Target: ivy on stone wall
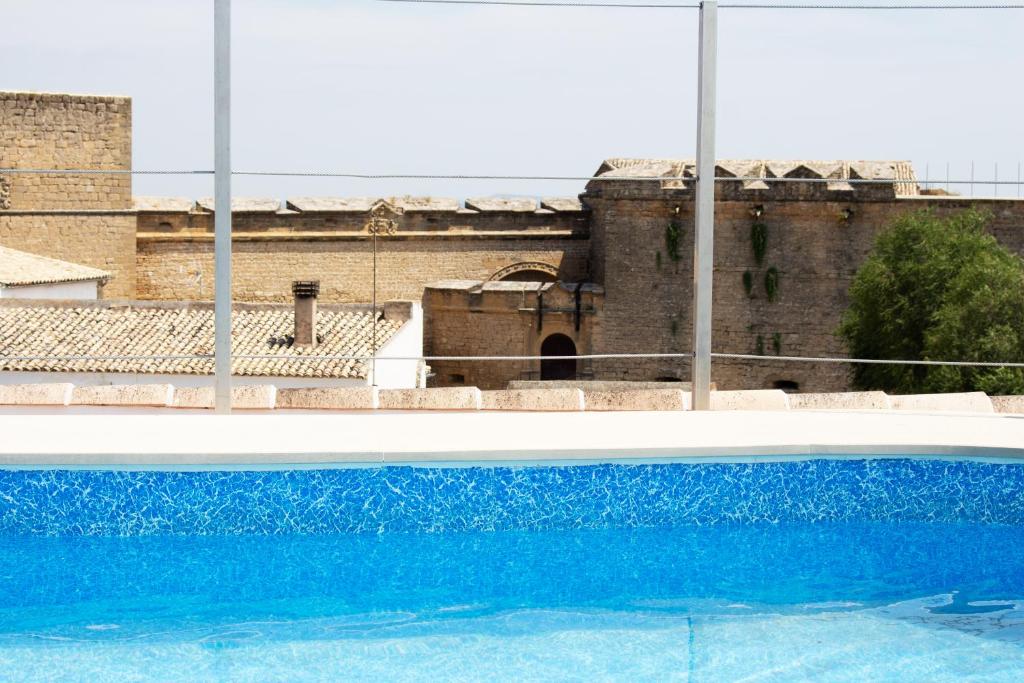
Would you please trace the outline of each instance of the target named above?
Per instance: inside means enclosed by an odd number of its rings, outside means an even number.
[[[766,252],[767,242],[767,226],[761,222],[754,222],[751,227],[751,244],[756,264],[761,267]]]
[[[742,277],[743,286],[746,294],[749,298],[753,298],[753,275],[751,271],[747,270],[743,272]]]
[[[772,336],[772,345],[775,355],[780,355],[782,346],[782,336],[780,332],[775,332]]]
[[[755,341],[755,354],[761,356],[765,355],[765,347],[764,338],[762,334],[758,334]]]
[[[769,302],[774,302],[778,295],[779,272],[774,266],[768,268],[765,274],[765,290]]]
[[[676,262],[680,260],[680,250],[681,235],[682,231],[681,226],[677,220],[673,219],[669,223],[666,228],[665,238],[666,250],[670,259]]]

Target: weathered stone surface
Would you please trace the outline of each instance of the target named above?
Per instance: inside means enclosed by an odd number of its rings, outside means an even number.
[[[529,198],[482,197],[484,198],[467,198],[465,201],[466,208],[477,211],[484,212],[533,212],[538,208],[536,200]]]
[[[803,393],[789,395],[789,409],[799,410],[803,409],[812,410],[853,410],[876,409],[890,409],[889,397],[883,392],[879,391],[864,392]]]
[[[990,399],[993,405],[994,412],[1001,413],[1019,414],[1024,415],[1024,396],[992,396]]]
[[[237,385],[232,387],[232,409],[247,410],[268,410],[275,408],[277,388],[272,385]],[[211,386],[205,387],[184,387],[175,389],[172,406],[176,408],[205,409],[213,409],[215,405],[215,389]]]
[[[134,195],[133,200],[133,207],[136,211],[143,212],[191,212],[195,207],[195,201],[189,198],[183,197],[147,196]]]
[[[582,392],[578,389],[527,389],[523,390],[497,390],[481,392],[481,410],[529,411],[564,411],[569,412],[581,410],[583,405],[582,398]]]
[[[583,207],[581,201],[576,197],[546,197],[541,200],[541,208],[557,212],[563,212],[582,211]]]
[[[584,390],[584,409],[588,411],[666,411],[687,410],[689,406],[689,397],[686,392],[678,389],[654,389],[650,390],[620,390],[600,391]]]
[[[71,405],[113,406],[158,407],[168,407],[173,405],[174,386],[168,384],[136,384],[130,385],[77,386],[72,390]]]
[[[322,196],[304,196],[300,197],[291,197],[286,200],[286,208],[292,210],[304,213],[321,212],[341,212],[364,213],[369,210],[376,198],[370,197],[344,197]]]
[[[627,391],[650,390],[680,390],[690,392],[690,382],[686,381],[634,381],[600,380],[513,380],[508,382],[508,389],[581,389],[585,391]],[[712,390],[716,388],[715,383],[711,383]]]
[[[273,213],[281,210],[281,204],[280,200],[273,198],[232,197],[231,202],[231,206],[232,212],[249,213]],[[211,213],[215,211],[215,202],[213,197],[205,197],[197,199],[197,208]]]
[[[896,410],[907,410],[928,412],[941,411],[973,412],[988,413],[994,412],[992,401],[984,392],[966,392],[964,393],[904,395],[890,395],[891,407]]]
[[[780,390],[739,390],[737,391],[716,391],[711,393],[711,410],[789,410],[788,395]]]
[[[377,407],[377,389],[373,387],[343,388],[300,388],[278,389],[276,407],[280,409],[334,410],[371,410]]]
[[[69,383],[40,383],[38,384],[24,384],[0,385],[0,405],[23,405],[28,406],[35,405],[39,406],[48,405],[67,405],[70,401],[74,386]]]
[[[378,405],[381,410],[479,410],[481,402],[480,390],[475,387],[462,387],[458,388],[398,389],[379,390],[378,398]]]

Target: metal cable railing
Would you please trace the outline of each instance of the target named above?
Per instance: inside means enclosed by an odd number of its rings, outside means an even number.
[[[666,353],[606,353],[567,355],[423,355],[416,356],[316,354],[316,352],[295,355],[251,354],[232,354],[233,360],[320,361],[351,361],[370,362],[375,361],[474,362],[500,362],[562,360],[670,359],[693,359],[693,352]],[[731,359],[770,362],[780,361],[789,362],[928,366],[1024,368],[1024,362],[923,360],[895,359],[872,359],[841,357],[766,355],[714,352],[710,354],[713,359]],[[79,354],[75,355],[28,355],[0,356],[0,366],[13,361],[21,362],[38,361],[70,362],[95,360],[112,361],[141,360],[213,360],[213,354],[163,355],[101,355]]]

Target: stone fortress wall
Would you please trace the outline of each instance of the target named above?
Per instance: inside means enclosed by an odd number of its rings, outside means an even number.
[[[435,281],[462,278],[484,280],[515,264],[535,262],[546,266],[559,279],[574,280],[586,277],[589,254],[587,216],[576,199],[514,200],[396,197],[387,200],[393,211],[394,232],[376,235],[377,299],[421,299],[425,285]],[[369,302],[373,297],[374,265],[374,235],[366,228],[374,198],[291,198],[283,204],[271,199],[236,199],[233,214],[233,292],[243,301],[280,302],[291,300],[290,282],[296,279],[320,279],[322,301],[344,303]],[[137,265],[139,276],[137,296],[144,299],[213,299],[213,217],[211,200],[139,198]]]
[[[394,197],[385,201],[384,229],[374,229],[375,198],[234,199],[234,296],[242,302],[290,301],[292,280],[319,279],[324,303],[368,303],[373,297],[375,242],[377,299],[423,299],[426,324],[425,348],[427,355],[533,355],[555,332],[570,338],[579,354],[690,351],[693,223],[693,165],[684,161],[608,159],[578,199],[454,199]],[[713,379],[721,389],[795,387],[807,392],[847,389],[847,365],[801,364],[770,360],[777,355],[842,356],[846,352],[834,333],[846,304],[846,290],[879,231],[901,214],[926,207],[943,214],[976,205],[992,213],[991,231],[1007,247],[1024,254],[1024,201],[923,195],[907,162],[722,161],[717,175],[755,178],[716,186],[714,351],[764,355],[762,361],[714,361]],[[209,301],[213,296],[213,201],[131,196],[130,176],[0,175],[0,244],[109,270],[114,274],[103,295],[108,298]],[[0,93],[0,168],[131,168],[131,107],[128,98]],[[434,363],[435,384],[500,388],[510,379],[537,379],[540,362],[466,362]],[[577,370],[585,378],[616,380],[688,379],[688,359],[580,360]],[[764,237],[764,255],[758,264],[751,241],[755,223]],[[501,280],[560,280],[555,286]],[[772,297],[765,286],[769,271],[776,280]]]
[[[113,277],[105,289],[106,297],[132,297],[135,292],[135,241],[136,221],[132,206],[131,176],[126,174],[33,174],[0,172],[0,245],[71,261],[111,271]],[[0,169],[56,169],[131,170],[131,98],[124,97],[14,92],[0,92]]]
[[[716,176],[765,177],[762,181],[719,183],[716,188],[713,301],[713,348],[714,352],[765,355],[765,361],[714,360],[712,377],[721,389],[795,387],[807,391],[848,390],[848,364],[771,361],[772,356],[842,357],[848,354],[835,333],[847,304],[847,289],[879,232],[901,215],[925,208],[944,215],[974,206],[991,213],[990,231],[1008,248],[1024,255],[1024,201],[1017,199],[976,199],[922,195],[906,162],[719,162]],[[691,163],[648,160],[610,160],[598,171],[607,175],[679,178],[656,183],[648,180],[592,181],[581,198],[591,212],[592,256],[597,281],[606,290],[602,321],[594,336],[593,353],[660,352],[689,351],[692,326],[693,188]],[[598,362],[603,379],[634,380],[689,376],[689,363],[634,359]],[[757,263],[752,242],[755,223],[762,225],[766,243],[761,264]],[[673,223],[678,229],[678,260],[667,255],[666,232]],[[768,295],[765,278],[771,268],[778,276],[773,298]],[[772,177],[803,178],[825,182],[772,182]],[[849,178],[884,181],[876,184],[850,184]],[[746,290],[744,273],[749,273],[750,293]]]
[[[1019,199],[978,199],[922,194],[907,162],[720,161],[715,175],[760,179],[719,183],[716,190],[713,302],[713,351],[763,356],[763,361],[715,359],[711,377],[720,389],[780,388],[804,391],[839,391],[849,389],[849,365],[771,360],[775,356],[844,357],[847,351],[835,334],[848,301],[846,291],[879,232],[905,213],[926,209],[943,216],[973,207],[990,213],[989,229],[1002,244],[1024,255],[1024,202]],[[612,159],[603,164],[597,175],[624,179],[591,181],[581,199],[589,213],[590,281],[595,289],[593,306],[601,313],[568,334],[580,355],[637,353],[684,354],[691,350],[694,214],[692,161]],[[573,314],[570,306],[547,306],[528,293],[476,283],[453,282],[428,287],[423,306],[432,334],[425,339],[426,354],[529,355],[552,331],[537,326],[537,306],[547,307],[555,318]],[[583,359],[576,364],[579,377],[615,381],[688,380],[688,358],[635,359]],[[437,385],[469,384],[491,389],[503,387],[506,379],[535,379],[540,363],[434,362]],[[753,244],[755,231],[764,237],[760,263]],[[780,178],[801,178],[812,182],[789,182]],[[492,327],[503,330],[500,337],[489,333]]]

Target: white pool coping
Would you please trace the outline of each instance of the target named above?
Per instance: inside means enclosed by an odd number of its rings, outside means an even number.
[[[486,462],[695,460],[729,458],[771,459],[821,455],[852,456],[921,455],[1024,459],[1024,416],[873,411],[714,412],[633,412],[583,413],[430,412],[319,414],[257,414],[222,416],[207,414],[160,414],[0,415],[0,467],[225,467],[334,466]]]

